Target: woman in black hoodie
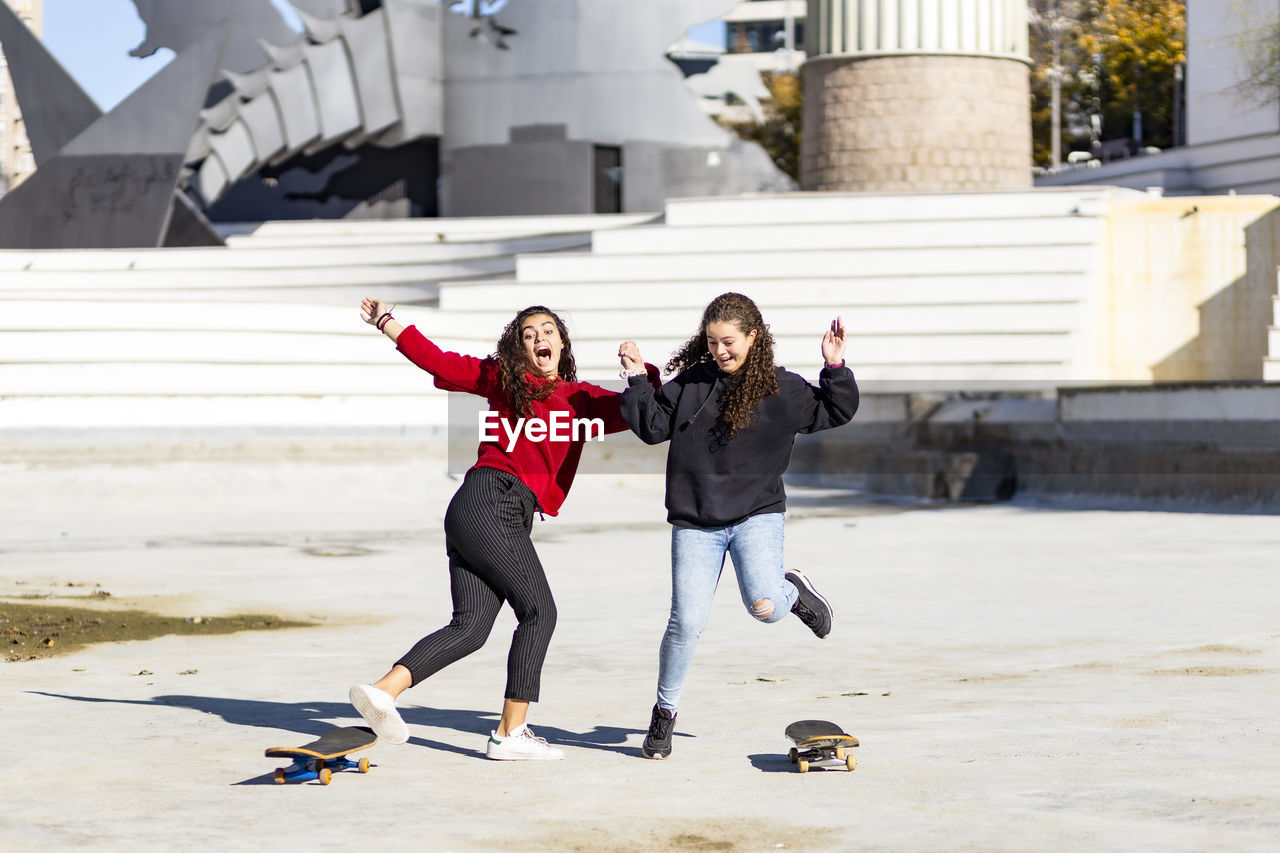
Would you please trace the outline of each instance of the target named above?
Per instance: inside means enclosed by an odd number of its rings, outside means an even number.
[[[849,423],[858,406],[859,394],[852,372],[844,366],[845,332],[838,316],[822,338],[824,364],[817,388],[796,374],[774,365],[772,337],[754,301],[738,293],[726,293],[713,300],[704,312],[699,331],[671,358],[666,371],[678,374],[657,391],[645,381],[643,360],[634,341],[622,343],[619,352],[628,385],[622,397],[622,417],[648,445],[670,440],[666,472],[666,505],[672,529],[672,609],[661,647],[657,696],[643,750],[646,757],[662,759],[670,755],[676,708],[698,638],[705,627],[726,553],[732,557],[743,603],[757,620],[771,624],[794,612],[820,639],[831,630],[832,608],[802,572],[783,569],[785,492],[782,481],[797,433],[811,433]]]

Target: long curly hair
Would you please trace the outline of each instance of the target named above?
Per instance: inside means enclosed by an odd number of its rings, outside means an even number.
[[[747,296],[732,291],[716,297],[704,310],[699,331],[674,354],[666,367],[668,373],[684,371],[700,363],[715,363],[707,344],[707,326],[713,323],[732,322],[744,336],[755,330],[757,335],[741,368],[732,375],[718,402],[719,410],[718,427],[726,439],[748,426],[760,401],[779,390],[774,359],[774,340],[756,304]]]
[[[559,316],[544,306],[536,305],[524,309],[505,327],[498,341],[494,358],[499,365],[501,383],[515,416],[528,417],[531,402],[544,400],[552,394],[559,380],[576,381],[576,365],[566,325]],[[557,368],[557,380],[545,380],[531,375],[533,368],[522,340],[522,327],[529,318],[540,314],[550,316],[557,327],[563,346]]]

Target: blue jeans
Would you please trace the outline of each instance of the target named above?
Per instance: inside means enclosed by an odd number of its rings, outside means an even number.
[[[771,513],[751,517],[735,525],[716,528],[672,528],[672,601],[670,617],[661,643],[657,699],[659,706],[675,712],[697,642],[707,624],[714,596],[727,553],[732,559],[743,603],[757,620],[768,623],[779,621],[788,614],[798,595],[796,588],[784,578],[783,548],[784,538],[784,514]],[[767,610],[770,602],[773,610],[762,616],[759,609]]]

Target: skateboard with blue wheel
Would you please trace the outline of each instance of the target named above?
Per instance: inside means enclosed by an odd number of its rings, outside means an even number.
[[[792,722],[785,730],[785,735],[795,743],[788,755],[790,762],[796,765],[799,772],[804,773],[813,768],[853,770],[857,763],[850,749],[860,746],[858,739],[844,732],[841,726],[828,721],[814,720]]]
[[[357,770],[362,773],[368,773],[371,766],[368,758],[353,760],[347,757],[350,753],[370,747],[377,742],[377,737],[369,727],[338,727],[326,733],[319,739],[299,747],[282,748],[270,748],[265,751],[266,757],[281,757],[293,759],[293,763],[287,767],[277,768],[273,775],[274,781],[279,784],[317,780],[324,786],[330,783],[333,770]]]

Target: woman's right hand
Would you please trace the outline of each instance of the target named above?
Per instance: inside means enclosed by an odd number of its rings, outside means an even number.
[[[621,364],[624,371],[643,371],[646,365],[641,357],[636,341],[624,341],[620,346],[618,353],[620,358]]]
[[[378,319],[389,310],[385,303],[380,300],[365,297],[362,301],[361,306],[361,318],[368,324],[376,326]]]

